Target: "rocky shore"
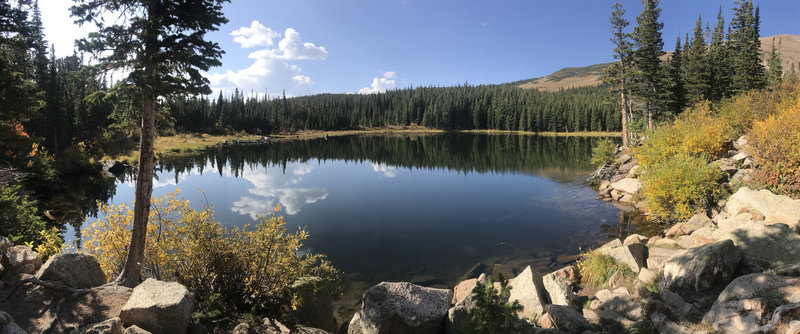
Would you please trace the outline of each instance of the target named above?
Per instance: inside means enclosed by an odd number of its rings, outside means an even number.
[[[761,190],[740,187],[727,199],[719,202],[710,209],[669,227],[660,235],[648,238],[637,234],[605,243],[597,251],[630,268],[634,276],[616,270],[601,287],[593,287],[583,281],[578,266],[571,265],[550,273],[540,273],[530,267],[510,280],[511,292],[508,301],[518,301],[524,308],[517,314],[530,325],[522,333],[608,333],[656,331],[662,333],[800,333],[800,201]],[[487,284],[486,274],[475,272],[476,276],[458,283],[453,290],[425,288],[408,283],[381,283],[365,291],[361,308],[350,321],[346,332],[350,334],[385,333],[451,333],[465,322],[475,305],[472,301],[472,290],[478,282]],[[634,157],[620,153],[614,161],[600,168],[591,178],[598,186],[598,198],[628,209],[645,209],[638,174],[639,168]],[[714,163],[729,176],[729,189],[752,179],[754,161],[746,152],[747,138],[743,137],[732,144],[736,149]]]

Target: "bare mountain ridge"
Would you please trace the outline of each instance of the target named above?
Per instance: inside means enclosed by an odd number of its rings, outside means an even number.
[[[526,89],[538,89],[548,91],[556,91],[563,88],[594,86],[601,84],[601,77],[605,69],[613,63],[609,62],[582,67],[569,67],[561,69],[545,77],[523,80],[511,83],[510,84]],[[774,38],[776,48],[781,55],[784,73],[790,72],[792,67],[791,63],[795,65],[796,70],[800,71],[800,35],[784,34],[780,34],[761,38],[761,55],[762,61],[766,66],[766,61],[771,51],[773,39]],[[671,52],[664,56],[667,57]]]

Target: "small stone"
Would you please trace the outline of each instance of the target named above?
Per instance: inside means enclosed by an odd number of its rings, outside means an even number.
[[[638,274],[638,278],[641,282],[645,284],[649,284],[653,282],[656,278],[658,273],[654,270],[649,269],[645,268],[642,268]]]
[[[684,223],[677,223],[674,225],[666,231],[665,236],[667,238],[671,238],[676,236],[680,236],[686,234],[683,230],[683,227]]]
[[[558,329],[571,333],[582,333],[583,331],[591,328],[591,324],[584,318],[582,314],[569,307],[561,305],[547,305],[547,313]]]
[[[82,328],[78,330],[77,334],[118,334],[122,333],[122,324],[119,318],[113,318],[108,320],[87,326]]]
[[[585,307],[582,311],[583,315],[584,318],[589,322],[593,324],[598,324],[600,319],[599,320],[599,315],[594,311],[590,309],[585,309]]]
[[[639,244],[642,243],[642,239],[647,240],[647,238],[642,236],[638,234],[633,234],[627,237],[626,237],[623,243],[623,245]]]
[[[685,249],[692,248],[695,243],[695,238],[687,235],[684,235],[679,237],[678,242],[677,242],[679,246]]]

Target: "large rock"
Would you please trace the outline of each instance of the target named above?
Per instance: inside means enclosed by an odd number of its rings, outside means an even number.
[[[455,305],[465,298],[469,297],[472,293],[472,289],[473,290],[477,284],[478,280],[477,278],[472,278],[459,282],[454,288],[454,292],[453,297],[451,302]]]
[[[120,318],[123,322],[136,325],[154,333],[184,333],[191,320],[191,315],[194,305],[194,298],[184,286],[176,282],[165,282],[149,278],[134,288],[131,296],[120,312]]]
[[[546,302],[544,289],[541,275],[536,272],[529,266],[510,283],[511,289],[509,299],[512,302],[516,300],[524,307],[520,312],[520,316],[524,318],[530,318],[534,315],[540,316],[544,314]]]
[[[777,276],[762,274],[749,274],[735,279],[725,288],[714,303],[711,309],[704,317],[704,321],[710,322],[717,332],[730,333],[745,333],[760,332],[759,327],[771,319],[771,315],[765,312],[781,305],[800,302],[800,278],[783,276]]]
[[[658,271],[664,264],[668,259],[678,254],[685,252],[684,250],[671,249],[659,247],[649,247],[648,251],[647,266],[648,269],[652,269]]]
[[[321,278],[314,276],[300,278],[293,283],[291,288],[299,298],[300,302],[294,313],[297,317],[298,322],[302,324],[323,329],[332,332],[336,331],[338,327],[337,322],[334,316],[331,297],[332,293],[329,289],[324,288],[324,283]]]
[[[582,314],[569,307],[561,305],[547,305],[547,313],[557,328],[568,333],[573,333],[578,334],[591,328],[591,324],[584,318]]]
[[[557,305],[570,306],[575,297],[571,287],[571,282],[565,278],[558,276],[556,272],[553,272],[542,277],[543,285],[549,296],[552,304]]]
[[[746,187],[742,187],[733,195],[729,199],[726,204],[726,210],[732,215],[736,215],[743,209],[754,209],[763,214],[767,225],[779,223],[787,224],[790,228],[796,232],[800,232],[800,200],[793,200],[786,196],[780,195],[776,195],[767,190],[754,191]]]
[[[643,244],[631,244],[612,248],[603,248],[599,250],[601,253],[612,257],[616,260],[629,266],[634,272],[638,273],[640,269],[646,267],[646,260],[648,257],[648,248]]]
[[[611,184],[611,187],[615,190],[623,192],[634,195],[636,195],[640,193],[642,187],[641,183],[638,179],[630,178],[625,178]]]
[[[730,218],[721,220],[718,224],[719,228],[711,234],[711,239],[718,240],[731,239],[736,246],[740,247],[746,256],[771,265],[777,267],[789,264],[797,263],[800,258],[800,235],[781,224],[767,225],[763,222],[753,221],[751,213],[743,213]]]
[[[31,273],[33,272],[42,265],[42,261],[38,254],[25,245],[18,245],[6,249],[5,255],[6,255],[8,266],[7,270],[14,271],[25,269],[25,273]],[[29,268],[34,268],[32,272]]]
[[[382,282],[370,288],[364,293],[362,301],[362,309],[356,313],[350,323],[348,333],[354,334],[401,333],[437,333],[448,311],[452,297],[452,291],[445,289],[426,288],[406,282]]]
[[[690,249],[684,253],[671,257],[666,263],[659,282],[660,289],[692,289],[698,292],[709,289],[716,284],[723,285],[729,283],[737,269],[742,257],[742,251],[730,240],[721,241]]]
[[[88,288],[102,285],[106,283],[107,279],[98,261],[91,255],[80,253],[62,253],[51,257],[37,272],[36,277],[42,280],[58,281],[63,283],[67,286],[75,288]]]

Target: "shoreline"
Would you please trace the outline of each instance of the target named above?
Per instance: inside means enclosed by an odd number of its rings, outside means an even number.
[[[262,141],[266,138],[273,141],[308,140],[330,137],[357,135],[380,135],[415,134],[467,133],[493,135],[518,135],[552,137],[621,137],[621,132],[538,132],[484,129],[480,130],[445,130],[420,127],[383,127],[353,130],[334,130],[330,131],[318,130],[305,130],[288,133],[281,133],[265,136],[245,134],[241,135],[225,135],[219,136],[204,134],[180,134],[157,137],[155,141],[155,158],[172,157],[191,154],[203,151],[210,147],[231,142],[236,143],[245,143]],[[125,154],[117,154],[113,156],[105,156],[100,160],[116,160],[126,164],[134,164],[138,162],[138,150],[133,150]]]

